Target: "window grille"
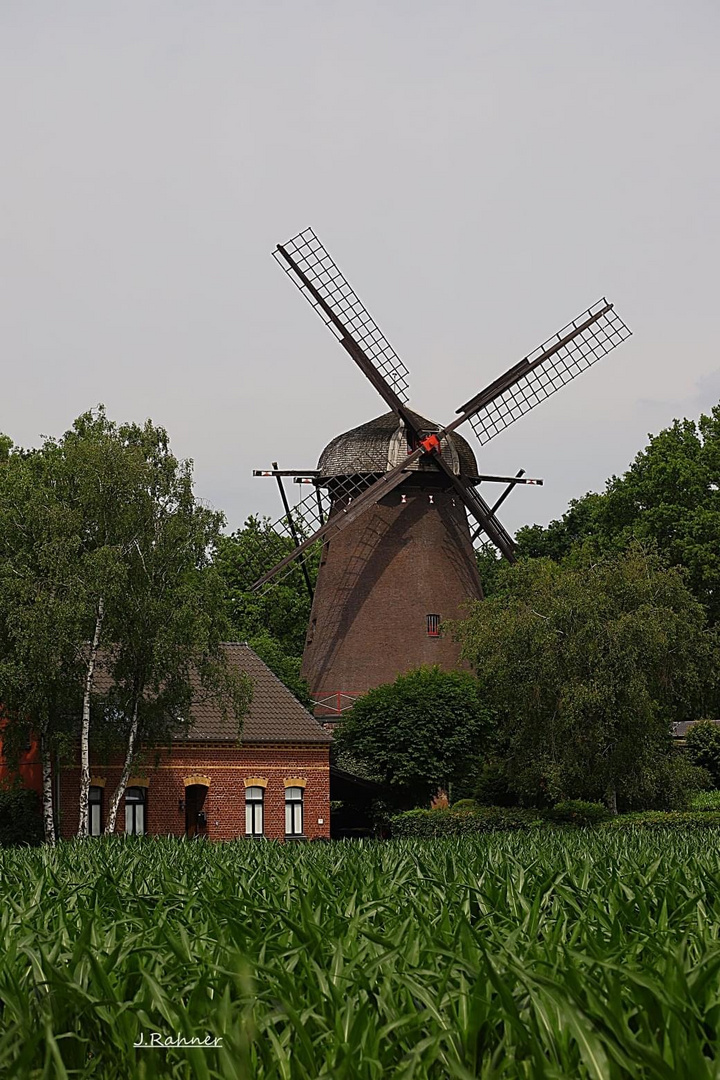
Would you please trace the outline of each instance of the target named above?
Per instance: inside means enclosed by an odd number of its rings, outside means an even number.
[[[299,836],[303,835],[303,798],[304,792],[302,787],[291,786],[285,789],[285,834],[288,836]]]
[[[245,789],[246,809],[246,835],[253,836],[262,836],[264,832],[264,825],[263,821],[264,811],[264,789],[259,786],[250,786]]]
[[[430,614],[426,615],[427,633],[429,637],[440,637],[440,616],[437,614]]]

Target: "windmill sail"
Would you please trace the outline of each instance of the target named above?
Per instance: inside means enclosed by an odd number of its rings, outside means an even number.
[[[308,228],[277,248],[273,255],[339,340],[348,350],[370,380],[393,409],[408,402],[408,370],[360,300],[312,229]],[[388,386],[391,392],[390,396],[384,391]]]
[[[268,567],[277,554],[277,544],[258,535],[256,567],[260,573],[252,588],[257,589],[297,571],[296,559],[306,575],[306,565],[320,545],[352,523],[404,481],[409,471],[422,456],[446,477],[446,481],[482,530],[510,561],[514,556],[514,542],[472,483],[456,475],[443,453],[450,434],[468,419],[483,444],[630,336],[630,331],[604,298],[457,410],[460,415],[450,424],[431,434],[418,428],[419,417],[407,408],[408,371],[312,229],[307,229],[278,247],[273,255],[400,420],[407,443],[407,455],[393,461],[382,455],[325,478],[318,474],[309,479],[316,488],[291,512],[286,504],[284,517],[273,526],[265,525],[287,547],[289,535],[297,545]],[[326,488],[329,507],[323,510],[321,490]],[[318,511],[316,529],[310,523]]]
[[[608,302],[603,298],[530,354],[478,395],[458,409],[458,413],[474,413],[468,418],[479,441],[482,445],[588,368],[632,334],[630,330]]]

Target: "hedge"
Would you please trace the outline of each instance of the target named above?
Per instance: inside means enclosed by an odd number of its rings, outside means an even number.
[[[418,809],[398,814],[392,818],[392,834],[394,838],[434,838],[467,836],[484,833],[504,831],[533,830],[540,828],[576,828],[580,826],[598,829],[660,829],[664,828],[694,830],[712,827],[720,829],[720,810],[690,811],[648,811],[623,814],[603,821],[604,815],[597,814],[594,821],[588,821],[588,812],[575,814],[567,809],[566,803],[550,811],[528,810],[522,808],[480,807],[476,810],[455,808],[432,810]]]
[[[432,810],[416,809],[392,817],[392,836],[399,838],[430,838],[460,836],[497,831],[509,831],[541,827],[545,824],[537,811],[518,808],[482,807],[477,810],[452,808]]]
[[[684,829],[720,828],[720,810],[691,810],[689,811],[643,811],[619,815],[604,823],[603,827],[615,829],[622,828],[661,828]]]

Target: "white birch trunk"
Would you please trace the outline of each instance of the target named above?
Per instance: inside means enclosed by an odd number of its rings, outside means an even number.
[[[43,818],[45,843],[51,846],[55,845],[56,840],[53,799],[52,774],[52,766],[50,750],[46,735],[42,733],[41,738],[42,786]]]
[[[139,695],[134,702],[132,719],[128,739],[125,760],[121,777],[111,799],[105,830],[106,835],[112,834],[115,830],[116,819],[120,801],[125,791],[133,762],[135,745],[137,737],[138,729]]]
[[[104,599],[100,597],[97,609],[94,635],[88,660],[83,701],[80,755],[79,823],[78,828],[78,836],[87,836],[89,831],[89,794],[90,782],[89,749],[90,708],[95,666],[100,639],[104,614]]]
[[[608,809],[613,816],[617,815],[618,812],[617,807],[617,796],[615,784],[612,781],[607,793],[607,803]]]

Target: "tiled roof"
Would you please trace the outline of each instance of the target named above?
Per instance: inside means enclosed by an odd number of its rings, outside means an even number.
[[[242,743],[293,743],[328,744],[333,739],[246,643],[223,643],[230,667],[247,674],[252,681],[253,695],[249,710],[242,722]],[[198,683],[196,697],[190,708],[190,722],[187,729],[173,736],[173,741],[236,741],[238,737],[238,723],[231,715],[225,716],[217,701],[205,697]],[[95,687],[101,693],[106,693],[112,686],[106,658],[101,656],[96,667]]]
[[[253,697],[248,713],[243,720],[242,743],[331,743],[332,737],[300,703],[251,648],[246,643],[227,643],[223,646],[230,665],[248,675],[253,683]],[[237,724],[231,716],[224,717],[218,705],[211,701],[195,701],[191,707],[189,729],[175,739],[179,741],[215,741],[232,740],[237,737]]]
[[[400,421],[394,412],[389,412],[334,438],[319,456],[318,469],[322,477],[372,474],[387,471],[400,461],[400,454],[407,453],[407,441],[400,431]],[[442,441],[442,456],[456,473],[466,476],[477,476],[477,462],[469,443],[461,436],[455,432]],[[411,414],[423,435],[439,430],[440,426],[413,412]],[[413,470],[435,469],[432,463],[421,459],[409,467]]]

